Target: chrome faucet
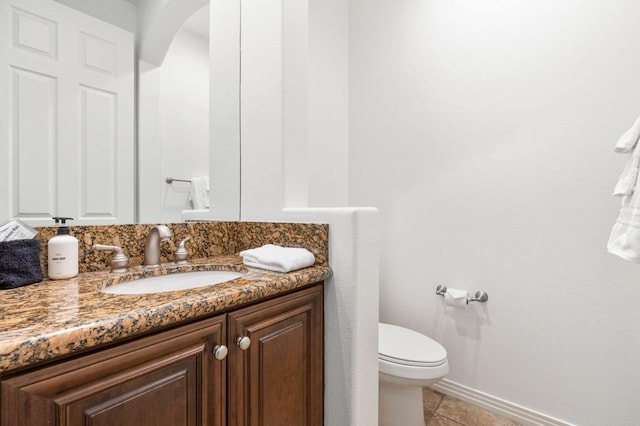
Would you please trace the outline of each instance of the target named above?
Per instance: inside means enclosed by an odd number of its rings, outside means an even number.
[[[171,230],[165,225],[156,225],[150,230],[145,244],[144,253],[144,261],[143,265],[147,268],[155,268],[160,266],[160,242],[169,240],[171,238],[172,234]]]

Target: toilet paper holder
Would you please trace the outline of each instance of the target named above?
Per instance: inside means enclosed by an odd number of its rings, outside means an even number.
[[[476,291],[474,297],[468,297],[467,300],[469,302],[483,302],[481,303],[487,302],[489,297],[487,293],[483,291]],[[446,295],[447,287],[444,285],[438,285],[436,289],[436,294],[442,296]]]

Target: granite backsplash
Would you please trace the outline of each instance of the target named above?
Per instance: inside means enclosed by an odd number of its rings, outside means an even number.
[[[303,247],[312,252],[316,259],[316,265],[328,265],[328,225],[323,224],[257,222],[189,222],[165,224],[172,230],[171,242],[161,243],[161,263],[173,262],[173,254],[178,243],[187,236],[192,238],[186,245],[190,259],[208,258],[213,256],[237,253],[246,249],[259,247],[265,244],[273,244],[289,247]],[[79,273],[92,272],[110,269],[111,252],[91,250],[91,245],[96,244],[114,245],[121,247],[129,258],[130,267],[142,264],[144,247],[147,235],[154,224],[123,225],[88,225],[70,226],[71,234],[77,238],[79,243]],[[47,241],[56,234],[57,227],[36,227],[42,247],[41,262],[43,273],[46,277],[47,265]]]

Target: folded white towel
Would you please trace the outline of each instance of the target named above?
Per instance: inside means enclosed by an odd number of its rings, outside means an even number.
[[[191,186],[189,198],[191,200],[194,210],[208,209],[210,204],[209,201],[209,176],[204,176],[200,177],[191,177]]]
[[[621,136],[616,145],[615,150],[617,152],[624,153],[629,152],[635,147],[637,143],[640,138],[640,117],[638,117],[630,128]]]
[[[631,195],[634,191],[638,179],[640,168],[640,144],[637,144],[630,155],[614,189],[613,195],[620,196]]]
[[[279,272],[289,272],[311,266],[315,263],[315,257],[311,252],[303,248],[296,248],[284,247],[268,244],[261,247],[247,250],[240,252],[240,254],[243,258],[243,263],[248,266]]]

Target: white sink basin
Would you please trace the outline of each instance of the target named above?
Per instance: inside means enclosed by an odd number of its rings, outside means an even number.
[[[233,271],[214,271],[202,271],[175,273],[167,275],[157,276],[119,283],[99,290],[104,293],[115,294],[144,294],[176,291],[218,284],[233,280],[242,276],[242,273]]]

